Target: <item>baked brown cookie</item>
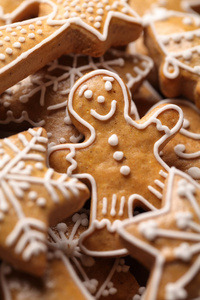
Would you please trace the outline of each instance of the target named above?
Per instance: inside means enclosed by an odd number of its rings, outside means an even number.
[[[181,129],[177,135],[163,148],[161,155],[162,159],[170,166],[174,166],[182,171],[187,173],[196,180],[200,183],[200,126],[199,128],[200,120],[200,112],[195,105],[185,100],[165,100],[160,103],[172,103],[178,105],[182,109],[184,116],[184,120],[183,125]]]
[[[65,174],[58,174],[52,169],[47,167],[47,145],[48,141],[46,133],[41,127],[34,129],[29,129],[28,131],[0,140],[0,257],[5,260],[13,264],[15,267],[40,276],[44,271],[46,263],[47,240],[47,232],[49,224],[55,224],[62,219],[80,209],[89,197],[89,192],[86,186],[75,178],[71,179]]]
[[[17,19],[21,15],[26,15],[30,9],[39,9],[39,16],[35,18],[13,23],[0,27],[0,94],[8,88],[29,75],[38,70],[54,59],[58,58],[62,55],[72,53],[86,54],[92,56],[101,56],[112,46],[120,46],[125,45],[138,38],[142,31],[141,20],[137,15],[124,0],[110,0],[103,2],[79,0],[78,2],[70,2],[53,0],[35,1],[24,0],[16,9],[12,14],[13,19]],[[12,23],[12,17],[8,19]]]
[[[182,123],[182,110],[174,105],[162,105],[138,121],[134,121],[131,117],[131,101],[129,93],[125,85],[118,75],[112,72],[104,70],[96,70],[85,75],[79,79],[73,87],[69,95],[68,106],[70,116],[74,125],[85,137],[83,143],[58,145],[50,148],[50,163],[58,172],[64,172],[88,182],[92,191],[92,198],[90,222],[90,227],[81,237],[82,249],[86,254],[101,256],[107,255],[112,256],[126,254],[126,249],[122,249],[116,233],[116,228],[121,221],[133,216],[134,209],[137,205],[150,209],[161,208],[162,191],[169,167],[160,159],[159,152],[162,148],[178,131]]]
[[[38,297],[45,300],[70,299],[94,299],[117,300],[132,299],[144,291],[144,287],[140,287],[135,278],[130,271],[130,267],[129,263],[131,262],[131,269],[135,268],[136,264],[128,258],[95,258],[84,255],[78,246],[78,240],[81,233],[85,231],[88,226],[88,213],[84,211],[80,211],[64,221],[49,229],[49,250],[48,254],[49,260],[48,267],[44,276],[36,279],[32,277],[14,270],[13,268],[3,263],[0,270],[1,274],[0,284],[2,292],[1,300],[7,300],[8,294],[10,300],[13,300],[21,298],[25,300],[32,299]],[[134,270],[136,274],[138,270]]]
[[[149,212],[136,217],[131,220],[125,221],[122,227],[118,229],[119,234],[132,255],[137,258],[149,267],[151,271],[146,291],[142,299],[147,300],[167,300],[171,299],[176,300],[182,299],[186,300],[193,299],[198,299],[199,295],[200,269],[200,245],[199,241],[200,199],[200,185],[185,173],[173,168],[170,171],[164,194],[164,208],[155,212]]]
[[[181,12],[187,12],[199,14],[200,5],[198,0],[175,0],[177,1],[171,0],[144,0],[141,6],[141,2],[138,0],[129,0],[129,4],[140,16],[144,16],[146,14],[151,14],[151,12],[155,9],[160,9],[160,14],[162,13],[162,9],[169,10],[171,10]]]
[[[102,68],[118,73],[125,81],[132,95],[133,95],[138,88],[149,73],[153,65],[152,59],[142,55],[129,55],[124,52],[111,49],[101,58],[93,58],[88,56],[78,55],[69,55],[63,56],[59,59],[51,62],[45,67],[12,87],[0,96],[0,131],[20,131],[25,130],[30,127],[41,126],[46,129],[50,143],[60,144],[68,142],[77,142],[83,138],[71,123],[66,107],[69,93],[75,81],[86,73],[92,70]],[[133,103],[133,111],[135,114],[134,118],[139,118]]]
[[[195,14],[183,13],[173,11],[163,10],[161,15],[159,11],[155,10],[153,14],[149,15],[146,19],[146,25],[144,38],[145,44],[147,47],[150,55],[153,59],[156,66],[161,90],[164,95],[169,98],[179,97],[182,96],[196,103],[197,106],[200,107],[200,90],[199,77],[200,73],[199,60],[200,20],[199,16]]]

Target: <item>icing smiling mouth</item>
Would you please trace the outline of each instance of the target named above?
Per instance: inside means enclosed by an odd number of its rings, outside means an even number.
[[[115,114],[116,110],[116,106],[117,102],[116,100],[112,100],[111,104],[111,108],[109,112],[105,115],[102,115],[98,113],[93,109],[90,110],[90,114],[95,118],[99,120],[104,121],[109,119]]]

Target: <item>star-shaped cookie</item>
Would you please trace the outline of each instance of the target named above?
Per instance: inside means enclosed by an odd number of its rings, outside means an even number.
[[[164,206],[160,211],[146,213],[124,222],[124,224],[118,231],[124,243],[129,249],[131,254],[151,269],[149,281],[147,284],[147,289],[143,299],[147,300],[162,300],[199,299],[200,267],[200,241],[199,237],[200,227],[200,185],[185,173],[173,168],[170,171],[164,195]]]
[[[159,158],[159,151],[178,131],[182,123],[182,110],[174,105],[162,105],[140,120],[135,121],[130,117],[131,109],[131,101],[129,93],[124,83],[118,75],[112,72],[104,70],[96,70],[85,75],[76,82],[69,95],[68,108],[72,122],[79,131],[86,137],[82,143],[60,145],[50,148],[50,164],[60,172],[64,172],[86,181],[91,185],[92,195],[90,226],[80,239],[85,252],[91,255],[120,255],[126,253],[126,249],[121,249],[115,229],[122,220],[133,216],[134,208],[138,205],[150,210],[160,208],[164,183],[169,167]]]
[[[113,46],[125,45],[138,38],[141,33],[142,29],[140,18],[129,6],[124,0],[108,0],[100,2],[93,0],[89,1],[83,0],[68,1],[46,0],[33,1],[25,0],[21,4],[12,14],[14,20],[19,15],[26,14],[27,10],[38,8],[39,16],[35,18],[13,23],[0,27],[0,78],[5,79],[0,81],[0,94],[9,87],[36,71],[52,60],[57,58],[64,54],[71,53],[80,53],[92,56],[100,56],[104,54],[106,50]]]
[[[85,185],[74,179],[68,178],[66,174],[57,174],[53,169],[46,166],[47,148],[48,139],[45,131],[41,128],[35,128],[19,134],[0,140],[0,257],[5,260],[11,263],[17,268],[39,275],[43,273],[46,264],[47,238],[47,229],[49,224],[56,224],[58,221],[80,209],[89,196],[89,192]]]

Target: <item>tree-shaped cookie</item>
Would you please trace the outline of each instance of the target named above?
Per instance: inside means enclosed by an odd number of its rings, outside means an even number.
[[[52,169],[46,166],[47,139],[46,132],[41,128],[37,128],[27,130],[29,131],[0,140],[0,257],[5,260],[11,263],[16,267],[35,274],[41,274],[44,270],[46,261],[45,257],[47,248],[46,246],[47,230],[49,224],[55,224],[60,220],[81,208],[85,201],[90,196],[86,186],[75,179],[69,179],[66,174],[58,174]]]
[[[0,93],[27,76],[36,71],[52,60],[58,58],[63,54],[72,53],[80,53],[95,56],[100,56],[104,54],[106,50],[113,46],[125,45],[138,38],[142,30],[141,22],[138,16],[129,6],[124,0],[111,0],[98,2],[94,0],[90,1],[80,0],[70,1],[44,0],[24,0],[8,18],[9,21],[16,20],[23,18],[24,21],[20,21],[0,27],[0,78],[5,79],[0,81]],[[39,16],[32,19],[24,20],[31,10],[38,10]]]
[[[199,27],[200,25],[200,18],[198,14],[186,13],[164,10],[162,12],[155,10],[155,13],[146,18],[145,43],[153,59],[158,70],[158,73],[161,90],[166,97],[174,97],[183,96],[196,103],[197,106],[200,107],[200,85],[199,81],[200,75],[199,55],[200,31]]]
[[[77,144],[65,144],[56,146],[51,150],[50,163],[58,170],[74,176],[85,180],[91,185],[92,193],[92,203],[89,229],[82,236],[81,241],[92,255],[112,255],[126,253],[125,249],[121,249],[115,229],[122,220],[133,216],[133,210],[138,204],[149,209],[160,208],[164,183],[169,167],[159,158],[159,152],[166,142],[179,130],[182,123],[182,112],[176,105],[162,105],[140,120],[135,122],[130,116],[131,108],[131,100],[126,86],[117,74],[103,70],[97,70],[87,74],[78,80],[70,92],[68,103],[68,108],[73,124],[85,137],[84,142]]]
[[[140,286],[131,272],[129,267],[137,273],[136,263],[126,258],[94,258],[83,254],[78,245],[79,235],[86,230],[88,226],[88,215],[86,211],[80,211],[52,228],[49,228],[49,239],[48,266],[46,272],[42,278],[34,278],[23,273],[15,270],[7,264],[3,263],[0,269],[0,292],[1,300],[7,300],[7,296],[11,300],[22,298],[25,300],[37,298],[45,300],[63,300],[67,299],[82,300],[82,299],[117,300],[131,299],[142,292],[144,288]]]
[[[184,300],[199,299],[200,267],[200,197],[200,185],[196,182],[188,175],[172,167],[169,175],[164,198],[164,206],[160,211],[147,213],[136,217],[135,219],[125,222],[122,228],[118,230],[125,244],[129,249],[131,254],[136,257],[150,268],[151,272],[146,292],[143,298],[145,300]]]

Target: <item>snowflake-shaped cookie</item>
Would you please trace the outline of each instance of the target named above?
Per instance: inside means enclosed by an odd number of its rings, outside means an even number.
[[[58,299],[63,300],[67,298],[72,299],[96,299],[121,300],[134,297],[141,289],[136,280],[130,271],[130,267],[124,258],[108,258],[98,259],[87,256],[82,253],[78,245],[78,240],[81,233],[85,231],[88,226],[88,212],[84,211],[80,211],[61,223],[59,223],[54,227],[49,229],[49,250],[48,255],[49,261],[46,274],[41,278],[37,280],[15,271],[3,262],[0,271],[0,287],[2,290],[3,300],[5,295],[9,295],[9,299],[13,300],[15,295],[24,299],[39,297],[44,300],[49,299],[49,294],[54,299]],[[135,266],[131,260],[133,269]]]
[[[26,132],[0,140],[0,257],[11,263],[15,266],[19,268],[33,273],[40,274],[44,271],[46,250],[47,226],[53,224],[81,208],[85,201],[90,196],[86,186],[74,179],[69,179],[66,174],[57,174],[52,168],[47,168],[46,163],[47,146],[48,140],[45,131],[40,127],[35,129],[30,129]]]

